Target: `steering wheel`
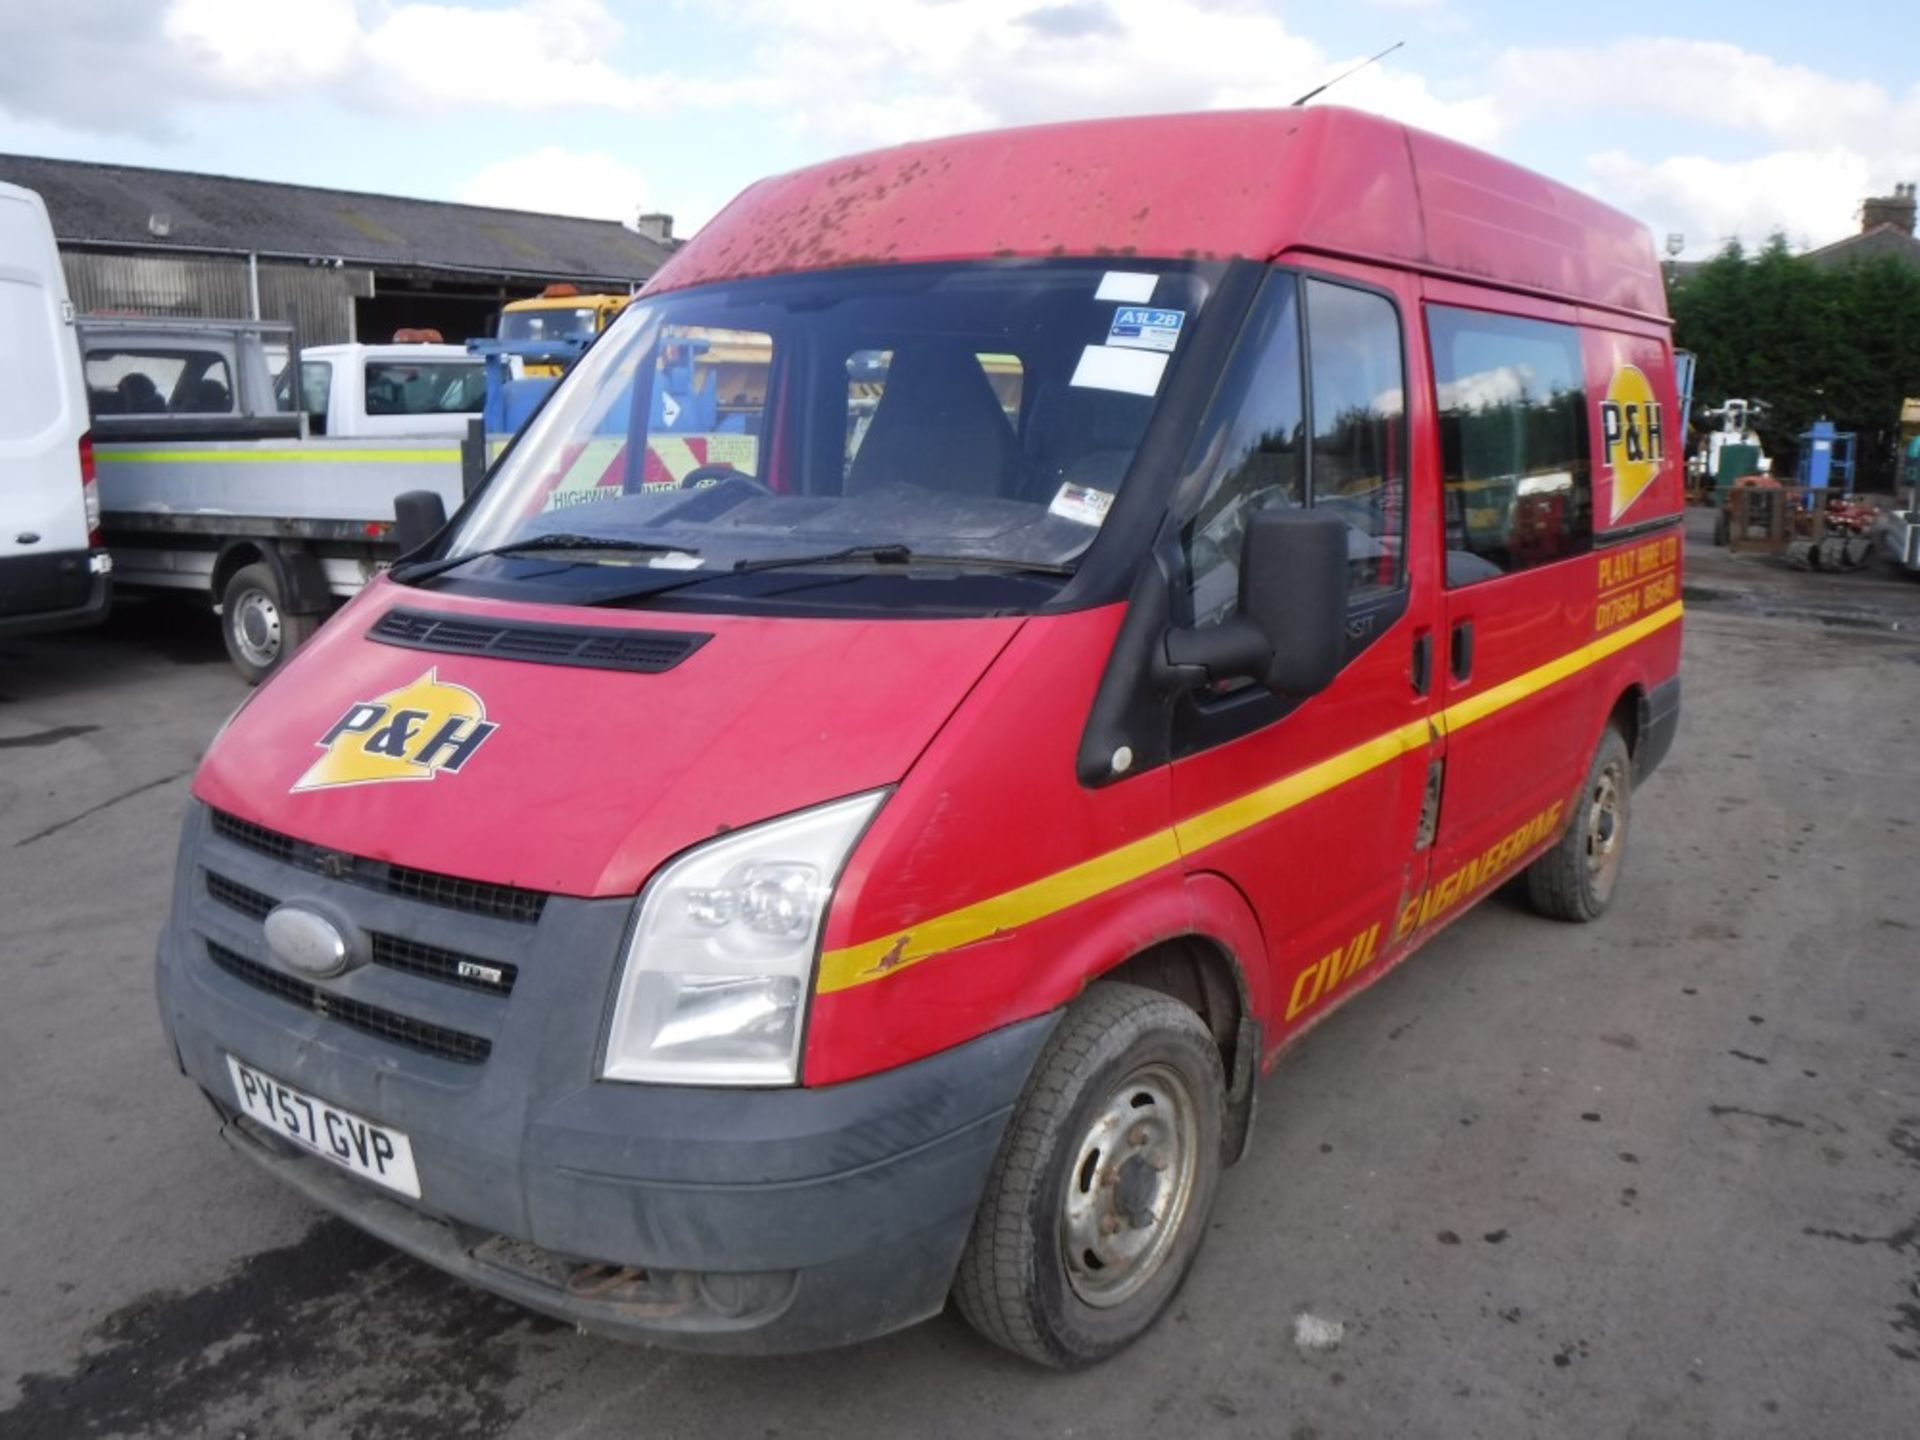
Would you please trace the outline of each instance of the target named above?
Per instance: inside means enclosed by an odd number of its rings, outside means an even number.
[[[762,494],[771,495],[776,493],[767,484],[756,477],[725,464],[702,464],[680,479],[679,489],[687,490],[698,488],[702,480],[712,480],[717,482],[734,481],[744,483]]]

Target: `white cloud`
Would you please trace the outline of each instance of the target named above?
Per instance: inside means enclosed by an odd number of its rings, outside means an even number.
[[[1797,249],[1825,244],[1857,230],[1855,215],[1862,198],[1872,192],[1871,168],[1865,157],[1840,145],[1823,150],[1785,150],[1730,163],[1695,155],[1679,155],[1648,163],[1616,150],[1592,156],[1588,164],[1606,197],[1666,233],[1685,235],[1688,255],[1707,256],[1735,237],[1751,246],[1779,229]]]
[[[1498,61],[1494,76],[1504,100],[1527,108],[1617,110],[1628,100],[1637,113],[1653,111],[1816,148],[1830,143],[1869,144],[1903,140],[1910,148],[1920,146],[1920,84],[1900,98],[1871,82],[1842,80],[1801,65],[1785,63],[1728,42],[1642,36],[1593,47],[1510,49]]]
[[[1283,105],[1362,58],[1337,56],[1293,31],[1272,9],[1243,0],[900,0],[877,6],[824,5],[814,0],[732,0],[742,23],[768,36],[758,55],[762,64],[805,81],[785,96],[808,131],[845,144],[886,143],[994,125],[1196,109]],[[1372,109],[1465,139],[1486,142],[1499,132],[1497,113],[1485,98],[1449,99],[1435,93],[1421,77],[1386,62],[1344,81],[1336,97],[1342,103]]]
[[[1588,174],[1597,193],[1664,232],[1682,232],[1690,255],[1710,254],[1731,237],[1752,245],[1781,230],[1797,245],[1824,244],[1855,231],[1860,201],[1920,172],[1920,84],[1899,95],[1871,82],[1847,80],[1718,41],[1637,37],[1593,47],[1507,50],[1493,70],[1501,107],[1521,123],[1529,113],[1607,115],[1620,110],[1624,77],[1629,77],[1635,115],[1672,116],[1688,124],[1751,137],[1755,151],[1731,160],[1682,152],[1649,157],[1614,149],[1589,157]]]
[[[547,213],[632,222],[647,204],[648,187],[640,171],[625,162],[602,152],[580,152],[549,145],[532,152],[495,161],[482,168],[459,187],[457,199],[469,203]]]

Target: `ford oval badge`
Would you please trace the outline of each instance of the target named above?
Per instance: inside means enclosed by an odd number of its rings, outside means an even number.
[[[274,954],[294,970],[314,978],[326,978],[345,972],[353,958],[346,936],[333,921],[313,910],[292,902],[276,906],[264,920],[265,937]]]

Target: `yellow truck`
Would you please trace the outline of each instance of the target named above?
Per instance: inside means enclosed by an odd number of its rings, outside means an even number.
[[[632,300],[632,294],[583,293],[574,285],[562,283],[550,285],[537,296],[507,303],[501,311],[497,337],[500,341],[533,343],[559,339],[589,341],[607,328]],[[525,376],[559,376],[562,365],[529,360],[524,367]]]

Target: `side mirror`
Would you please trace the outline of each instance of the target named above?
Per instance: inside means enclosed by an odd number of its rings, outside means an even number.
[[[446,526],[447,517],[443,500],[436,491],[416,490],[399,494],[395,499],[395,538],[402,556],[409,555],[425,546]]]
[[[1174,673],[1196,683],[1251,678],[1275,692],[1301,699],[1327,688],[1345,661],[1349,578],[1348,523],[1329,511],[1273,508],[1253,515],[1244,533],[1240,565],[1238,613],[1217,626],[1168,630],[1165,641],[1165,660]]]

